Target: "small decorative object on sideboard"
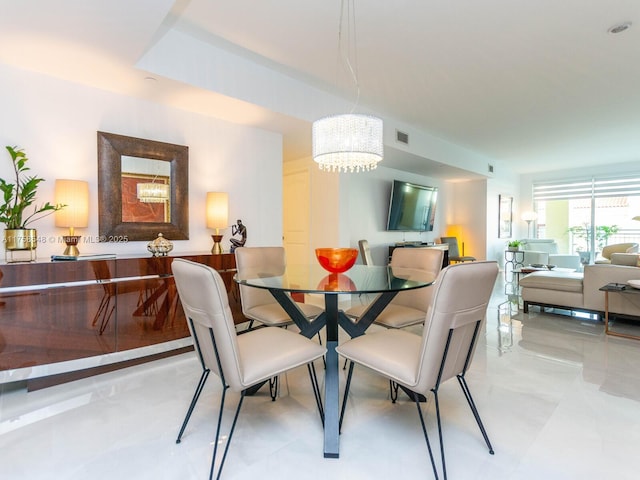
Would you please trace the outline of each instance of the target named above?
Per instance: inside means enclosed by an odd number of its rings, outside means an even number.
[[[36,176],[28,176],[24,173],[30,169],[26,164],[28,160],[23,150],[17,147],[5,146],[11,157],[15,178],[15,183],[10,183],[4,179],[0,179],[0,191],[2,195],[0,206],[0,222],[5,225],[4,241],[5,251],[5,258],[6,262],[25,261],[32,261],[36,259],[37,231],[33,228],[27,228],[30,223],[63,208],[66,205],[53,205],[47,202],[39,206],[35,204],[32,213],[26,212],[27,207],[35,203],[38,184],[45,180]],[[22,258],[14,256],[15,252],[27,252],[28,257]]]
[[[147,245],[147,250],[153,254],[153,256],[166,256],[173,248],[172,242],[165,238],[162,233],[159,233],[156,239],[150,241]]]
[[[241,239],[231,238],[230,242],[232,245],[230,251],[231,253],[235,252],[236,248],[244,246],[246,242],[247,238],[247,230],[245,225],[243,225],[242,220],[238,219],[236,225],[232,225],[232,235],[240,235]]]

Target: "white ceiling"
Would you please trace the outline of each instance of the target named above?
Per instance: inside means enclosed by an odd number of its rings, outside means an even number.
[[[357,62],[361,104],[424,131],[505,164],[520,173],[636,161],[640,147],[640,0],[424,0],[356,1]],[[168,102],[183,108],[209,108],[215,116],[226,116],[220,110],[226,99],[163,78],[152,91],[135,64],[169,29],[176,29],[243,55],[331,92],[340,89],[344,98],[356,98],[352,81],[339,72],[338,43],[340,0],[47,0],[0,0],[0,61],[98,87]],[[259,112],[263,127],[283,131],[287,159],[310,153],[310,131],[307,123]],[[242,117],[256,114],[253,105],[233,108],[232,121],[243,122]],[[617,36],[607,32],[609,26],[629,21],[635,25]],[[399,161],[408,170],[426,159],[409,156]],[[196,100],[207,95],[207,103]]]

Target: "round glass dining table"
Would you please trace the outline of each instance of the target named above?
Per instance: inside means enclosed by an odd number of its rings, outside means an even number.
[[[398,292],[430,286],[435,280],[435,276],[420,270],[387,266],[355,265],[345,273],[337,274],[327,272],[318,263],[307,265],[288,265],[282,270],[274,271],[258,268],[239,274],[234,277],[238,284],[269,290],[274,297],[300,329],[301,335],[311,338],[326,326],[326,359],[324,404],[324,457],[329,458],[339,458],[339,361],[335,349],[338,344],[338,325],[353,338],[362,335]],[[338,307],[339,294],[377,294],[357,321],[347,316]],[[309,294],[320,294],[324,296],[325,311],[314,319],[308,319],[299,308],[291,295],[296,293]]]

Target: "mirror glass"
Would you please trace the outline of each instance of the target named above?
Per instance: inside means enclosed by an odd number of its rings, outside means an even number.
[[[101,241],[116,242],[139,240],[152,240],[160,233],[169,240],[188,240],[188,147],[102,132],[98,132],[98,182],[99,204],[99,232]]]
[[[169,162],[122,155],[121,159],[122,199],[122,223],[143,222],[170,222],[171,217],[169,192],[171,187],[170,166]]]

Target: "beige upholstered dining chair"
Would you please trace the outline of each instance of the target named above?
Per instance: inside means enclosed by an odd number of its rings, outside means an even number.
[[[200,361],[203,371],[175,443],[180,443],[183,434],[210,372],[219,377],[222,385],[222,393],[218,416],[213,456],[209,479],[213,478],[214,474],[225,400],[228,388],[241,394],[218,469],[216,478],[220,478],[241,407],[248,389],[265,382],[271,378],[299,366],[307,365],[321,419],[324,415],[313,361],[323,356],[326,351],[324,347],[294,332],[281,328],[269,327],[258,329],[237,335],[224,283],[218,272],[208,266],[177,258],[171,265],[178,292],[193,339],[196,352]]]
[[[462,263],[449,266],[441,271],[436,282],[432,302],[425,319],[422,335],[416,335],[405,330],[389,329],[363,335],[349,340],[337,347],[336,351],[350,361],[340,420],[342,426],[354,363],[360,364],[387,378],[407,391],[416,403],[434,474],[438,478],[437,469],[419,401],[419,395],[428,395],[430,390],[434,396],[441,454],[443,475],[446,480],[446,467],[438,395],[440,385],[451,378],[457,378],[491,454],[493,449],[466,382],[465,375],[471,363],[477,340],[482,331],[487,308],[498,272],[497,261],[485,262]]]
[[[268,326],[286,326],[293,323],[289,316],[268,290],[243,285],[239,285],[242,310],[244,316],[250,320],[249,329],[251,329],[254,320]],[[283,247],[242,247],[235,250],[237,272],[241,276],[252,273],[264,276],[278,276],[283,274],[286,266],[285,251]],[[307,318],[315,318],[324,311],[320,306],[299,302],[295,302]]]
[[[433,286],[398,293],[376,319],[375,323],[388,328],[403,328],[424,322],[428,307],[431,301]],[[390,265],[396,274],[402,274],[403,271],[414,276],[424,277],[428,279],[436,278],[441,269],[444,255],[443,250],[434,248],[397,248],[393,251]],[[356,305],[344,311],[349,316],[356,319],[362,316],[369,305]]]

